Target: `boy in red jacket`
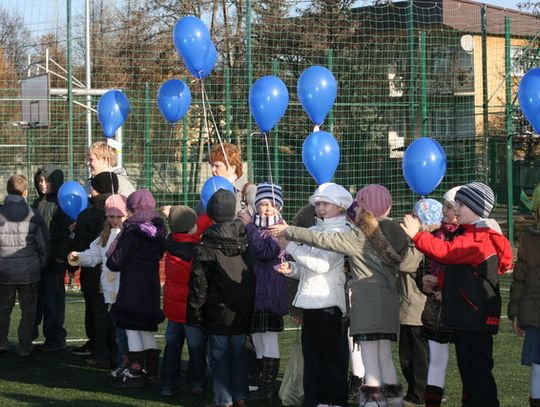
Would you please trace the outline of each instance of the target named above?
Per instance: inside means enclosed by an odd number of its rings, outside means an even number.
[[[498,276],[512,267],[512,251],[509,241],[498,231],[491,228],[486,220],[495,203],[494,194],[490,187],[480,182],[474,182],[463,186],[458,190],[455,197],[458,222],[463,230],[457,237],[450,241],[438,239],[428,232],[419,232],[419,221],[411,216],[406,214],[402,227],[415,243],[417,249],[436,261],[446,265],[445,280],[433,282],[433,290],[438,286],[442,291],[442,304],[441,325],[454,330],[456,355],[463,386],[462,407],[499,407],[496,384],[492,372],[493,364],[493,335],[497,333],[500,321],[501,305]]]
[[[188,378],[191,394],[196,396],[202,394],[207,381],[206,374],[206,356],[207,338],[200,328],[192,326],[186,324],[186,310],[190,280],[192,269],[192,261],[196,247],[200,241],[200,236],[210,222],[203,216],[198,218],[194,210],[186,206],[171,206],[168,216],[168,222],[171,233],[167,237],[166,243],[165,266],[165,277],[163,305],[165,315],[168,320],[167,330],[165,336],[166,340],[161,373],[161,395],[166,396],[173,396],[177,391],[177,386],[180,375],[181,357],[184,340],[187,340],[190,358],[188,368]]]

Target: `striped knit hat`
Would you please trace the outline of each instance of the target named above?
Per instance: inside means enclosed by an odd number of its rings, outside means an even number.
[[[455,200],[460,202],[466,206],[479,216],[484,218],[488,217],[495,203],[495,198],[492,189],[487,185],[481,182],[472,182],[461,187],[456,193]]]
[[[255,207],[257,208],[263,200],[268,200],[273,203],[280,209],[283,207],[283,199],[282,190],[279,185],[266,182],[264,182],[257,185],[257,189],[255,199]]]

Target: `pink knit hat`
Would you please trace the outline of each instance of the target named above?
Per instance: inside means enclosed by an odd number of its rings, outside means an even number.
[[[381,185],[371,184],[361,189],[357,194],[355,201],[357,202],[358,206],[373,213],[377,217],[384,216],[389,212],[392,205],[392,198],[390,193],[387,188]]]
[[[117,194],[113,194],[106,199],[105,204],[105,211],[107,216],[118,216],[122,217],[127,215],[126,203],[127,199],[124,195]]]

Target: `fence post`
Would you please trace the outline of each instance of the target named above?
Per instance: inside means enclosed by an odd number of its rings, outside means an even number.
[[[427,41],[426,33],[422,31],[419,38],[420,44],[420,52],[421,74],[421,101],[422,123],[422,136],[427,138],[428,134],[427,112],[428,110],[428,94],[427,73],[427,69],[426,56],[427,48],[426,39]]]
[[[184,205],[188,205],[189,189],[188,163],[188,115],[185,115],[182,121],[182,185],[183,201]]]
[[[506,137],[506,152],[507,156],[506,165],[507,189],[507,214],[508,236],[509,241],[513,244],[514,238],[513,205],[514,200],[513,193],[513,154],[512,125],[512,87],[511,69],[512,71],[510,49],[511,41],[510,20],[509,16],[505,16],[505,91],[506,107],[505,111]]]
[[[409,54],[409,92],[409,113],[410,129],[409,127],[410,138],[416,138],[416,129],[415,84],[415,63],[414,56],[415,58],[414,41],[414,5],[413,0],[409,0],[407,19],[407,35]]]
[[[482,3],[481,8],[481,24],[482,46],[482,80],[483,102],[482,106],[483,112],[483,140],[485,145],[488,139],[489,129],[489,112],[488,108],[489,104],[488,91],[487,60],[487,28],[486,5]]]
[[[329,132],[334,135],[334,117],[333,106],[330,110],[328,117]],[[327,62],[328,68],[331,72],[332,71],[333,67],[333,49],[329,49],[327,53]]]
[[[252,52],[251,22],[251,0],[246,0],[246,53],[248,92],[251,88],[253,81],[252,56]],[[252,145],[252,139],[251,135],[253,132],[253,121],[250,113],[248,116],[248,122],[247,153],[248,172],[250,180],[254,180],[254,169]]]
[[[145,140],[144,149],[144,173],[146,189],[151,190],[152,186],[151,162],[150,137],[150,108],[149,104],[150,98],[150,93],[149,84],[145,82],[145,103],[144,107],[145,125],[144,136]]]
[[[67,0],[66,4],[67,20],[67,92],[68,114],[68,175],[70,179],[74,179],[74,168],[73,123],[73,78],[72,55],[72,23],[71,0]]]
[[[231,141],[231,83],[231,79],[230,68],[226,65],[224,70],[225,82],[225,115],[226,121],[225,126],[226,124],[225,137],[227,142],[230,143]]]

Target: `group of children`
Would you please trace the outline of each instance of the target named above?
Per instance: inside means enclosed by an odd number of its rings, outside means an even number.
[[[38,298],[43,289],[44,352],[65,348],[63,313],[47,303],[57,302],[62,294],[50,294],[64,267],[81,267],[81,282],[85,303],[85,324],[88,342],[73,353],[90,356],[87,363],[110,370],[111,383],[118,387],[141,387],[159,382],[162,396],[171,396],[178,392],[183,344],[187,342],[189,354],[187,377],[190,395],[201,396],[211,376],[214,406],[242,406],[251,401],[271,401],[277,396],[277,377],[280,365],[279,332],[284,330],[283,316],[289,313],[288,278],[299,280],[292,305],[302,310],[302,345],[304,360],[304,407],[346,406],[350,395],[348,385],[349,359],[353,360],[353,387],[360,406],[440,406],[443,395],[450,342],[454,343],[463,387],[462,406],[499,406],[493,373],[493,335],[498,332],[501,310],[498,275],[512,268],[511,246],[489,216],[495,199],[490,187],[478,181],[447,191],[443,205],[433,200],[421,200],[401,224],[389,217],[393,198],[383,185],[367,185],[355,197],[335,182],[320,185],[309,199],[315,215],[315,225],[308,228],[287,225],[280,214],[284,204],[281,188],[273,183],[250,184],[243,181],[236,193],[218,189],[199,213],[186,206],[167,207],[167,225],[156,208],[156,202],[149,190],[139,189],[126,196],[118,193],[119,177],[111,168],[92,174],[89,205],[72,224],[59,210],[53,196],[63,180],[52,175],[59,169],[42,167],[36,176],[36,187],[41,196],[33,209],[26,204],[27,186],[24,176],[12,176],[8,183],[8,196],[0,212],[0,352],[8,351],[7,330],[16,292],[22,309],[17,352],[22,356],[30,354],[39,323]],[[522,238],[508,313],[519,336],[527,329],[522,362],[532,366],[531,405],[539,405],[540,397],[540,317],[534,308],[538,287],[537,230],[531,230]],[[223,146],[213,149],[213,169],[234,181],[242,179],[241,160],[236,161]],[[254,344],[258,390],[249,392],[247,338]],[[392,358],[391,343],[400,339],[400,364],[408,386],[405,392],[399,382]],[[166,341],[160,373],[160,352],[153,334],[167,317]],[[159,268],[164,255],[166,276],[161,307]],[[539,218],[540,191],[534,215]]]

